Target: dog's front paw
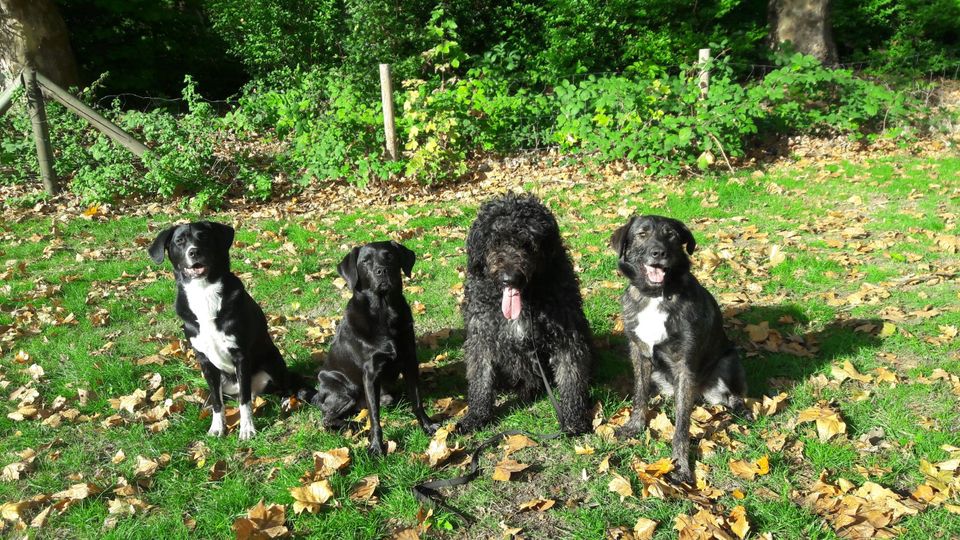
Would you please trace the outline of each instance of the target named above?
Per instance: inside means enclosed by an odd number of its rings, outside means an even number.
[[[676,468],[668,474],[673,483],[693,485],[694,481],[693,475],[690,468],[688,460],[685,459],[681,460],[674,458],[674,461]]]
[[[217,437],[222,437],[225,433],[225,420],[223,412],[218,413],[213,413],[212,418],[211,425],[207,433],[208,436]]]
[[[565,434],[573,436],[580,435],[590,432],[592,428],[591,422],[585,418],[576,418],[561,424],[561,429]]]
[[[254,438],[257,432],[255,428],[251,425],[247,426],[241,426],[239,430],[239,440],[250,440]]]
[[[488,419],[479,417],[478,415],[474,415],[469,413],[461,420],[457,424],[457,431],[462,434],[470,433],[481,428],[488,423]]]
[[[442,423],[429,421],[427,422],[421,423],[421,427],[426,434],[432,435],[441,427]]]
[[[377,457],[381,457],[386,454],[386,445],[381,441],[377,441],[371,440],[367,447],[368,453],[372,456]]]
[[[643,432],[646,427],[646,419],[637,416],[633,416],[628,422],[619,428],[616,429],[615,434],[618,439],[627,439],[635,437]]]

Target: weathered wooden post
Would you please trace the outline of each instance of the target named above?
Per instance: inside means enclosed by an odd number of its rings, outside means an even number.
[[[49,135],[48,124],[43,97],[37,79],[37,73],[34,66],[29,66],[23,73],[22,83],[26,91],[27,102],[33,130],[33,135],[36,147],[41,178],[46,191],[50,195],[55,195],[59,193],[59,184],[53,168],[53,155]]]
[[[382,106],[384,117],[384,125],[386,144],[386,150],[391,160],[397,160],[397,153],[392,84],[389,64],[380,64],[379,68],[381,87]]]
[[[700,67],[699,81],[700,99],[704,99],[708,96],[709,88],[709,69],[708,65],[710,60],[711,53],[711,49],[706,48],[704,49],[699,49],[698,60],[698,64]]]

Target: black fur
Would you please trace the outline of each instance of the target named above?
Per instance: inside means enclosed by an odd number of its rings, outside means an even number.
[[[177,287],[176,312],[183,322],[182,328],[187,339],[193,344],[202,331],[198,317],[213,316],[213,328],[229,338],[230,347],[222,356],[232,371],[223,371],[203,352],[194,346],[201,369],[210,391],[210,403],[215,415],[221,414],[223,409],[222,388],[236,386],[239,405],[249,404],[252,398],[251,380],[262,371],[270,376],[272,388],[281,395],[289,396],[295,380],[288,371],[281,354],[271,339],[263,311],[247,292],[242,283],[230,270],[229,250],[234,238],[234,229],[226,225],[204,221],[170,227],[160,232],[148,250],[151,259],[159,265],[167,254],[172,263]],[[189,302],[187,289],[196,286],[219,287],[219,309],[212,308],[208,314],[193,313]],[[251,438],[255,432],[241,430],[241,438]],[[210,435],[222,435],[223,431],[211,426]]]
[[[696,244],[688,228],[675,219],[650,215],[633,218],[613,233],[610,245],[618,255],[618,267],[630,283],[622,297],[624,329],[629,339],[630,354],[635,373],[634,406],[630,421],[619,431],[621,436],[628,437],[642,432],[646,425],[647,405],[651,384],[655,384],[662,394],[676,394],[676,428],[673,440],[673,458],[677,463],[676,478],[681,481],[693,481],[689,460],[689,439],[690,417],[695,399],[706,397],[713,403],[723,403],[738,413],[750,417],[742,402],[746,389],[745,376],[738,351],[724,332],[721,312],[715,299],[690,272],[689,254],[693,254]],[[662,334],[649,322],[665,315]],[[720,380],[726,388],[716,386]],[[643,339],[651,334],[658,337]],[[656,341],[651,348],[648,341]]]
[[[381,455],[385,450],[379,417],[382,385],[394,382],[403,374],[418,422],[427,433],[433,433],[437,427],[425,414],[419,393],[418,382],[419,373],[412,313],[402,293],[401,271],[409,278],[415,259],[415,253],[396,242],[376,242],[353,248],[338,266],[338,272],[347,282],[353,294],[347,305],[345,314],[337,329],[326,363],[318,375],[318,390],[312,401],[324,411],[324,425],[329,428],[341,427],[350,415],[365,407],[370,413],[371,427],[368,447],[371,453]]]
[[[583,312],[578,280],[562,241],[557,223],[551,212],[534,197],[509,194],[484,203],[471,227],[467,239],[467,270],[463,310],[466,334],[464,349],[468,383],[469,413],[458,425],[463,433],[476,429],[492,421],[497,388],[515,389],[526,400],[544,392],[543,383],[535,364],[541,361],[552,383],[560,408],[558,421],[565,432],[575,434],[589,431],[589,387],[592,358],[590,329]],[[509,320],[502,309],[506,287],[519,292],[521,308],[517,318]]]

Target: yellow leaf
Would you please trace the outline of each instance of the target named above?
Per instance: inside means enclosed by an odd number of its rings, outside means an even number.
[[[589,446],[585,446],[575,445],[574,449],[576,454],[581,455],[591,455],[595,453],[595,449]]]
[[[521,511],[533,510],[541,512],[545,511],[551,508],[555,505],[556,501],[555,499],[550,499],[538,498],[536,499],[532,499],[521,504],[517,507]]]
[[[884,322],[883,326],[879,334],[882,337],[890,337],[896,333],[897,327],[893,324],[889,322]]]
[[[513,474],[520,472],[528,468],[529,464],[523,464],[511,459],[505,459],[496,464],[494,472],[492,476],[493,480],[500,481],[510,481]]]
[[[633,496],[633,492],[631,484],[627,479],[615,472],[612,472],[613,479],[608,483],[608,490],[619,494],[621,502],[626,498]]]
[[[771,245],[770,248],[768,257],[769,261],[771,267],[775,267],[782,263],[786,260],[786,256],[783,252],[778,245]]]
[[[507,457],[514,452],[524,448],[540,446],[534,441],[525,435],[519,434],[509,436],[505,439],[505,443],[501,446],[505,449],[504,457]]]
[[[750,528],[750,526],[746,518],[745,507],[738,505],[731,512],[728,521],[731,531],[741,539],[745,538]]]
[[[285,506],[274,504],[266,507],[261,500],[258,504],[249,510],[246,517],[237,518],[232,525],[232,529],[235,533],[237,540],[260,540],[286,537],[290,532],[284,524],[286,519]]]
[[[295,513],[299,514],[305,511],[312,513],[316,513],[329,499],[333,497],[333,492],[329,484],[328,480],[321,480],[307,485],[289,489],[291,495],[294,499],[293,508]]]
[[[354,486],[348,497],[354,502],[367,504],[375,504],[377,500],[374,493],[380,482],[378,475],[370,475],[362,479]]]
[[[646,518],[642,517],[638,519],[638,520],[633,529],[636,540],[650,540],[653,536],[655,530],[659,522]]]

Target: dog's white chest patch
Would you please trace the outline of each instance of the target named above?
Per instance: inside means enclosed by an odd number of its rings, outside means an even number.
[[[637,325],[634,330],[637,338],[647,346],[652,353],[654,346],[666,340],[667,336],[667,332],[665,324],[668,317],[668,313],[662,309],[662,298],[653,298],[646,305],[637,315]]]
[[[219,312],[222,298],[222,282],[211,283],[204,279],[202,280],[192,280],[184,285],[184,289],[189,307],[197,318],[199,328],[198,335],[190,339],[194,348],[205,355],[210,362],[223,372],[233,374],[236,370],[230,350],[237,347],[235,336],[227,335],[216,328],[215,320]]]

